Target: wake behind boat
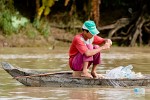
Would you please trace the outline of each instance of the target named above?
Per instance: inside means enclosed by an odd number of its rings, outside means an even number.
[[[72,72],[66,72],[50,73],[35,71],[27,69],[23,69],[15,67],[10,64],[6,62],[2,62],[2,68],[7,72],[15,79],[21,83],[26,86],[39,87],[46,87],[50,86],[61,87],[113,87],[117,86],[122,87],[129,87],[140,86],[144,86],[149,87],[150,85],[150,75],[144,75],[144,78],[126,79],[92,79],[79,77],[77,78],[73,78],[72,76]]]

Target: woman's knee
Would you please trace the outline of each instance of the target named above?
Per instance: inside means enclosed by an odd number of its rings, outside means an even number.
[[[94,45],[93,48],[95,49],[99,48],[99,45]]]

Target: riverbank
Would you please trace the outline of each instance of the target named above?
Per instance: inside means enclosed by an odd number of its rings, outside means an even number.
[[[71,42],[75,34],[73,34],[70,32],[65,31],[64,29],[60,29],[55,27],[51,27],[50,29],[50,33],[47,37],[43,37],[45,36],[39,34],[34,36],[35,37],[30,37],[26,34],[25,33],[23,34],[24,33],[13,34],[9,36],[6,36],[2,35],[2,32],[0,32],[0,46],[1,48],[6,47],[48,47],[52,49],[55,49],[57,45],[58,46],[69,46],[69,45]],[[145,46],[143,47],[147,48],[150,46]],[[116,45],[115,42],[114,45]]]
[[[42,36],[44,35],[36,35],[36,36],[31,38],[25,34],[15,34],[8,36],[2,36],[4,35],[0,34],[0,47],[51,47],[52,49],[56,48],[54,47],[59,45],[60,46],[68,45],[68,43],[70,43],[74,35],[68,32],[67,32],[64,30],[52,27],[50,31],[51,31],[50,35],[47,37]]]

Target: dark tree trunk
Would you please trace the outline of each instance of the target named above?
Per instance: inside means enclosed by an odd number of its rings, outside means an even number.
[[[99,26],[100,18],[100,6],[99,8],[101,1],[102,0],[92,0],[92,10],[91,15],[93,18],[97,26]]]
[[[38,10],[40,7],[40,0],[36,0],[36,14],[35,18],[39,19],[41,18],[38,18]]]

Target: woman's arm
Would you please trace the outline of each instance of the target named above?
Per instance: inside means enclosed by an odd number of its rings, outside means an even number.
[[[112,41],[109,39],[105,39],[104,45],[96,49],[90,50],[88,49],[84,54],[87,56],[92,56],[101,51],[102,50],[104,50],[109,49],[112,44]]]

